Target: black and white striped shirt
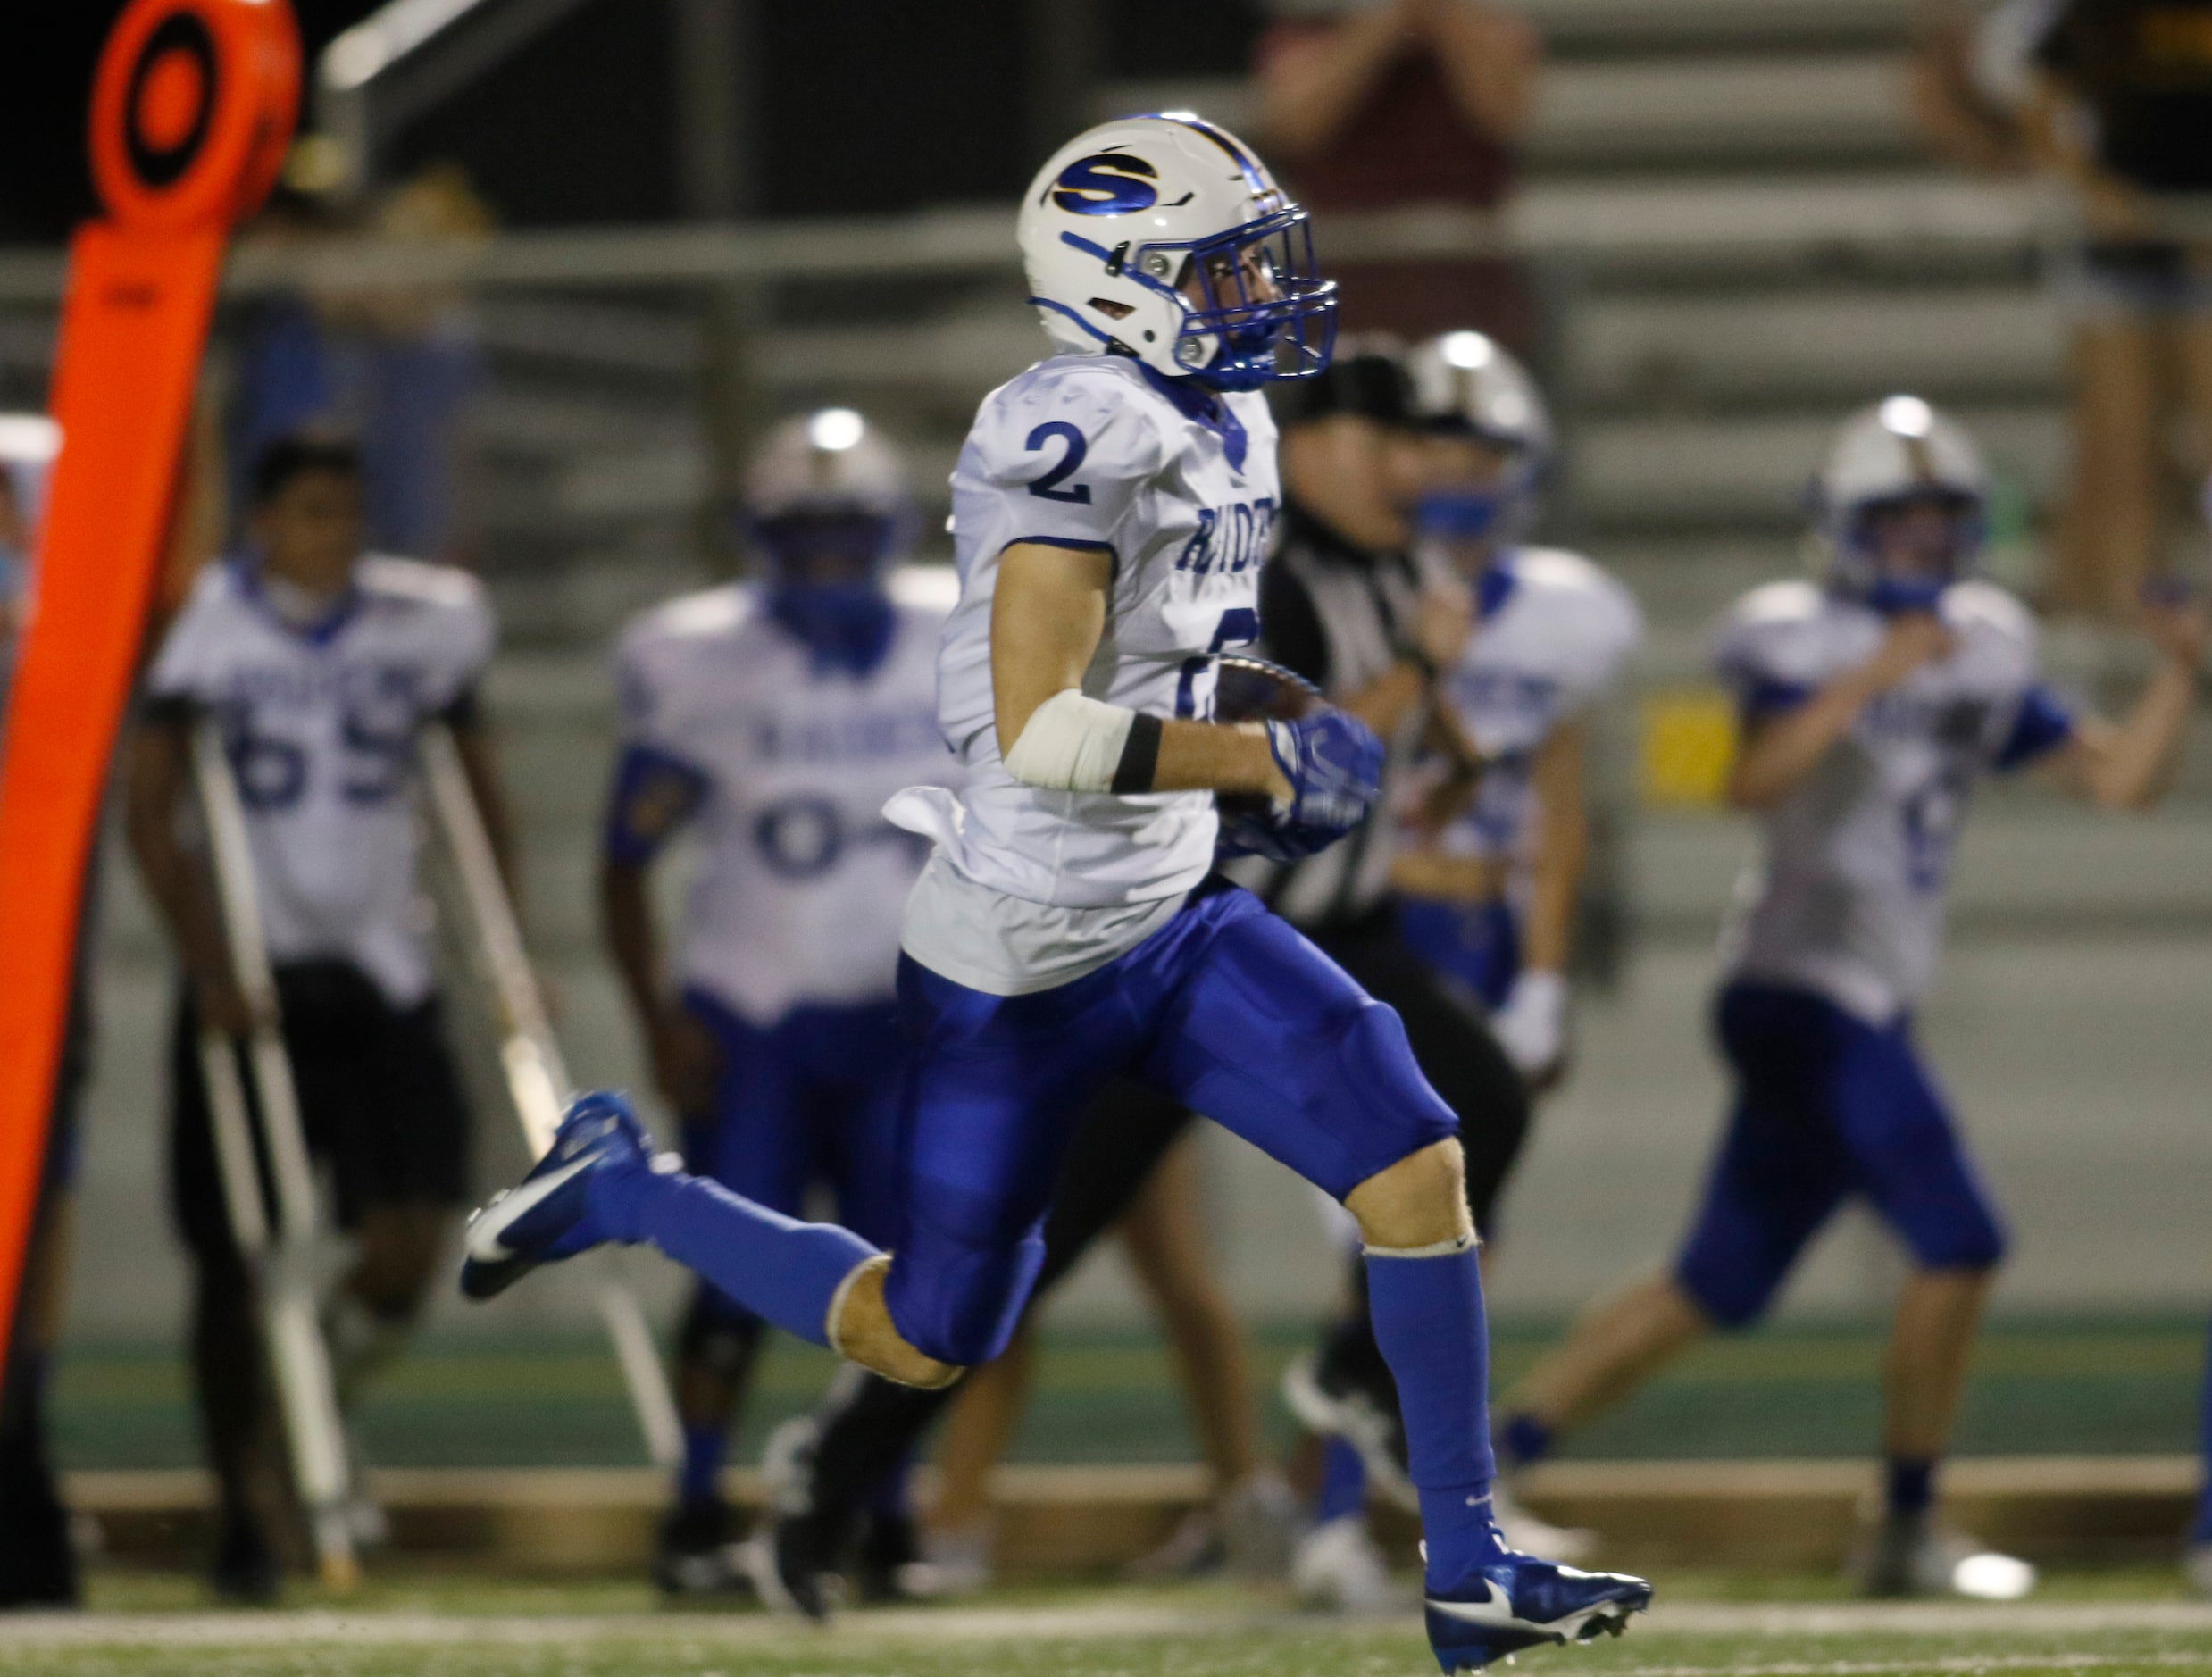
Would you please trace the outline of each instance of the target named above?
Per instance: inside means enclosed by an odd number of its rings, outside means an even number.
[[[1423,588],[1415,560],[1403,551],[1363,549],[1291,500],[1285,505],[1281,545],[1264,572],[1260,586],[1261,654],[1312,681],[1331,700],[1365,689],[1400,662]],[[1367,820],[1323,853],[1289,864],[1250,856],[1225,865],[1223,872],[1256,893],[1283,917],[1310,933],[1342,929],[1371,917],[1388,901],[1399,792],[1429,722],[1430,706],[1415,705],[1387,740],[1381,793]]]

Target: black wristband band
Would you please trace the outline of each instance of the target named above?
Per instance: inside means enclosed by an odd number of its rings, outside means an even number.
[[[1109,788],[1114,795],[1127,796],[1152,791],[1164,730],[1161,718],[1140,713],[1134,716]]]

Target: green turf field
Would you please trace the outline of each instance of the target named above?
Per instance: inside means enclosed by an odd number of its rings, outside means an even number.
[[[391,1466],[506,1466],[634,1464],[642,1459],[615,1369],[601,1344],[474,1337],[433,1340],[398,1369],[365,1406],[362,1427],[371,1460]],[[2195,1448],[2197,1389],[2205,1349],[2200,1319],[2000,1321],[1981,1345],[1959,1430],[1962,1453],[2183,1453]],[[1879,1337],[1866,1323],[1783,1326],[1707,1346],[1666,1372],[1623,1411],[1573,1440],[1569,1454],[1596,1457],[1860,1456],[1876,1432]],[[1164,1349],[1146,1335],[1057,1331],[1048,1336],[1036,1399],[1013,1454],[1016,1461],[1156,1463],[1194,1456]],[[173,1346],[79,1344],[63,1356],[53,1413],[63,1464],[80,1468],[181,1466],[197,1460],[194,1423]],[[810,1405],[831,1374],[829,1355],[779,1337],[766,1357],[739,1449],[747,1458],[776,1422]],[[1501,1389],[1553,1339],[1555,1324],[1502,1322],[1494,1334]],[[1308,1341],[1305,1329],[1280,1328],[1257,1336],[1257,1372],[1270,1389],[1284,1362]],[[1289,1418],[1271,1405],[1274,1423],[1287,1434]]]
[[[850,1614],[828,1632],[797,1628],[758,1614],[650,1613],[641,1589],[624,1584],[555,1589],[518,1584],[379,1583],[342,1616],[327,1611],[212,1614],[188,1612],[183,1585],[107,1578],[96,1591],[96,1612],[78,1619],[0,1622],[0,1670],[74,1677],[1413,1677],[1435,1671],[1411,1618],[1367,1624],[1312,1618],[1224,1588],[1005,1593],[968,1607]],[[2212,1672],[2212,1605],[2179,1600],[2167,1573],[2064,1577],[2035,1601],[2011,1608],[1924,1604],[1872,1606],[1834,1600],[1822,1581],[1763,1581],[1751,1599],[1740,1581],[1693,1576],[1662,1581],[1663,1606],[1619,1642],[1523,1656],[1515,1677],[1896,1677]]]

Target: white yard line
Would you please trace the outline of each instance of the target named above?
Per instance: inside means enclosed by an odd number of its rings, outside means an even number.
[[[1891,1631],[1923,1634],[1993,1634],[2097,1633],[2129,1630],[2212,1631],[2212,1601],[2154,1600],[1991,1604],[1946,1601],[1786,1604],[1705,1603],[1662,1604],[1645,1621],[1654,1629],[1683,1633],[1744,1635],[1814,1635]]]
[[[249,1647],[454,1644],[530,1647],[630,1641],[700,1646],[872,1641],[950,1643],[1046,1639],[1095,1640],[1260,1633],[1323,1633],[1348,1622],[1262,1610],[1106,1603],[1096,1606],[884,1611],[852,1614],[827,1631],[761,1614],[441,1615],[411,1612],[12,1615],[0,1623],[0,1664],[12,1649],[30,1647]],[[2048,1603],[1984,1606],[1946,1603],[1689,1604],[1658,1608],[1632,1632],[1644,1641],[1685,1636],[1799,1637],[1877,1633],[1987,1636],[1992,1639],[2135,1631],[2212,1632],[2212,1603],[2150,1601],[2135,1603]],[[2117,1664],[2209,1665],[2212,1657],[2055,1652],[1891,1662],[1648,1666],[1617,1671],[1613,1677],[1862,1677],[1892,1673],[2057,1666],[2088,1671]]]

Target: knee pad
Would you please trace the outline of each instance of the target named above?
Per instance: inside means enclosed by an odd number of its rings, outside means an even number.
[[[1941,1219],[1923,1219],[1926,1225],[1902,1231],[1916,1264],[1923,1269],[1990,1270],[1999,1266],[2007,1252],[2007,1236],[1993,1208],[1978,1193],[1949,1208]]]
[[[910,1219],[907,1243],[896,1253],[885,1285],[885,1303],[897,1333],[909,1346],[937,1361],[965,1369],[992,1361],[1006,1350],[1045,1257],[1041,1230],[1034,1226],[1014,1241],[992,1240],[956,1232],[918,1214]]]
[[[1765,1313],[1782,1281],[1781,1272],[1769,1272],[1750,1265],[1719,1261],[1715,1255],[1693,1247],[1682,1254],[1674,1270],[1674,1280],[1717,1328],[1732,1331],[1747,1327]]]
[[[764,1337],[762,1319],[731,1302],[715,1289],[703,1283],[697,1289],[678,1335],[679,1359],[726,1379],[742,1377],[756,1353]]]
[[[1361,1118],[1361,1134],[1348,1144],[1348,1181],[1318,1184],[1340,1201],[1363,1181],[1437,1142],[1457,1135],[1457,1119],[1429,1084],[1415,1060],[1404,1024],[1392,1008],[1369,1000],[1355,1009],[1340,1033],[1345,1077]]]

